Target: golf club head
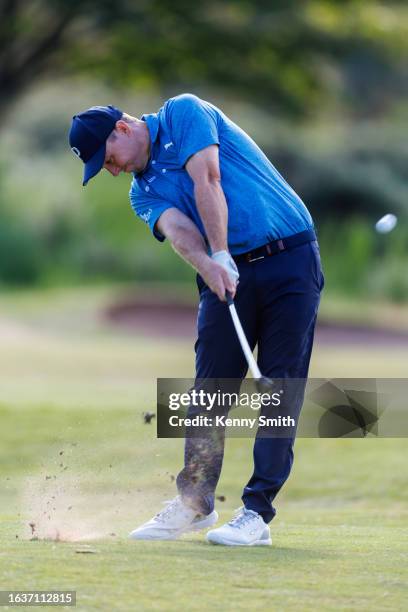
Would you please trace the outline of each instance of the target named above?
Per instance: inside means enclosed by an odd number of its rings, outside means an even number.
[[[270,393],[272,392],[275,385],[275,381],[265,376],[262,376],[262,377],[256,380],[256,387],[259,393]]]

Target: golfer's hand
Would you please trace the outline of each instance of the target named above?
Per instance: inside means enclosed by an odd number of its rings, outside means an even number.
[[[239,275],[238,271],[236,270],[235,278],[227,268],[212,259],[208,259],[204,268],[205,269],[200,270],[200,273],[208,287],[218,296],[221,301],[226,301],[226,291],[228,291],[234,298],[236,290],[236,286]],[[232,260],[234,267],[236,263]]]
[[[231,255],[226,250],[216,252],[211,255],[211,259],[223,267],[228,273],[231,279],[236,285],[238,282],[239,277],[239,273],[236,264]]]

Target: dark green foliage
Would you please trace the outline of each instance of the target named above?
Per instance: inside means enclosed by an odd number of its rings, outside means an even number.
[[[11,285],[31,285],[38,282],[43,271],[43,263],[41,253],[41,244],[34,232],[29,227],[25,226],[20,223],[10,222],[5,222],[3,217],[0,226],[0,283]]]
[[[329,126],[315,125],[306,135],[297,128],[288,128],[275,144],[271,138],[271,145],[267,151],[268,156],[300,194],[320,225],[332,221],[350,223],[355,215],[366,220],[371,224],[390,211],[399,216],[401,220],[406,219],[408,211],[408,153],[403,132],[399,126],[382,122],[366,124],[357,122],[350,127],[337,130]]]
[[[132,93],[158,91],[161,99],[189,90],[211,100],[214,91],[221,101],[226,93],[225,111],[229,113],[228,100],[249,101],[253,123],[257,124],[256,106],[271,120],[262,143],[268,155],[304,199],[318,224],[328,289],[407,300],[407,238],[408,169],[406,143],[392,125],[406,113],[408,35],[405,2],[373,0],[210,0],[205,3],[171,0],[0,0],[0,127],[8,126],[6,115],[26,89],[43,77],[79,75],[108,84],[120,98],[118,87]],[[68,279],[92,281],[100,278],[154,280],[192,279],[195,273],[172,252],[168,244],[158,246],[144,225],[134,217],[127,200],[128,184],[100,178],[83,193],[78,185],[60,179],[66,176],[63,155],[70,116],[59,108],[59,100],[47,103],[42,113],[28,112],[10,151],[2,146],[2,157],[11,168],[17,160],[20,169],[39,157],[39,174],[28,179],[23,172],[14,174],[24,185],[9,202],[0,189],[0,283],[63,282]],[[391,235],[380,238],[373,230],[374,222],[388,211],[399,215],[400,223]],[[45,207],[37,194],[38,176],[47,186]],[[303,134],[305,119],[321,133]],[[336,118],[347,129],[344,134],[336,128]],[[372,120],[365,131],[366,118]],[[92,103],[116,102],[96,100]]]
[[[202,90],[204,86],[215,86],[265,108],[298,117],[317,112],[335,97],[340,97],[346,109],[359,116],[383,114],[407,89],[406,69],[407,39],[403,13],[398,2],[378,2],[374,0],[291,0],[270,2],[263,0],[212,0],[202,3],[183,0],[144,0],[132,2],[128,0],[42,0],[34,1],[2,0],[0,4],[0,111],[9,109],[21,93],[43,74],[64,75],[79,71],[121,86],[144,88],[154,86],[171,95],[182,90]]]
[[[319,237],[324,270],[326,277],[326,291],[346,294],[367,298],[403,302],[408,300],[408,276],[406,272],[408,264],[408,222],[402,222],[392,233],[385,235],[376,234],[373,224],[367,222],[366,218],[354,216],[346,222],[336,223],[328,221],[320,226]]]
[[[327,137],[325,126],[317,125],[307,132],[298,128],[271,125],[270,146],[266,152],[303,198],[314,217],[320,238],[323,262],[326,273],[326,290],[397,301],[408,300],[407,268],[408,264],[407,175],[408,162],[403,132],[390,126],[362,126],[343,131],[341,138]],[[46,213],[42,212],[42,203],[36,192],[36,174],[27,188],[30,192],[29,202],[18,197],[0,206],[0,282],[32,284],[37,283],[92,282],[98,280],[193,281],[195,272],[175,254],[167,243],[160,244],[152,238],[145,224],[135,217],[128,200],[129,176],[114,179],[104,172],[84,190],[79,186],[82,168],[78,165],[72,181],[66,181],[64,190],[59,188],[58,172],[65,176],[65,156],[55,147],[53,172],[41,180],[52,180],[55,189],[50,190]],[[49,137],[43,130],[44,121],[39,117],[25,132],[24,148],[29,157],[48,148],[39,144]],[[388,211],[397,214],[400,222],[391,234],[382,237],[374,231],[374,222]],[[54,129],[64,133],[57,115],[50,123]],[[239,121],[245,128],[246,120],[243,116]]]

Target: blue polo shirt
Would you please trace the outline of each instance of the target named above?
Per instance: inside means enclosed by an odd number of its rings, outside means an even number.
[[[219,154],[221,182],[228,206],[228,246],[232,254],[240,254],[277,239],[286,237],[313,227],[312,219],[305,205],[251,138],[215,106],[191,94],[182,94],[167,101],[157,113],[142,116],[148,127],[151,139],[151,156],[143,172],[134,174],[130,192],[130,199],[133,210],[150,228],[156,238],[163,242],[163,237],[157,229],[156,222],[166,209],[176,207],[194,222],[205,238],[205,231],[195,203],[193,182],[185,168],[185,164],[192,155],[213,144],[219,145]]]

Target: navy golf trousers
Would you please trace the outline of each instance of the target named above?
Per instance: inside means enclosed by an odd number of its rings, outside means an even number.
[[[238,263],[240,278],[235,299],[237,311],[251,347],[258,345],[258,365],[263,375],[273,378],[307,378],[320,295],[324,282],[317,241],[312,241],[257,261]],[[198,338],[195,346],[197,379],[243,379],[247,372],[247,364],[235,331],[228,309],[198,276],[197,281],[200,294],[198,317]],[[245,507],[259,513],[267,523],[276,515],[272,502],[289,475],[292,466],[294,438],[256,437],[253,452],[254,466],[253,473],[243,491],[242,499]],[[188,503],[198,511],[207,514],[214,509],[214,494],[221,472],[224,450],[224,431],[211,438],[185,437],[184,467],[177,477],[178,490]],[[299,393],[295,405],[291,407],[291,414],[300,414],[304,393]]]

